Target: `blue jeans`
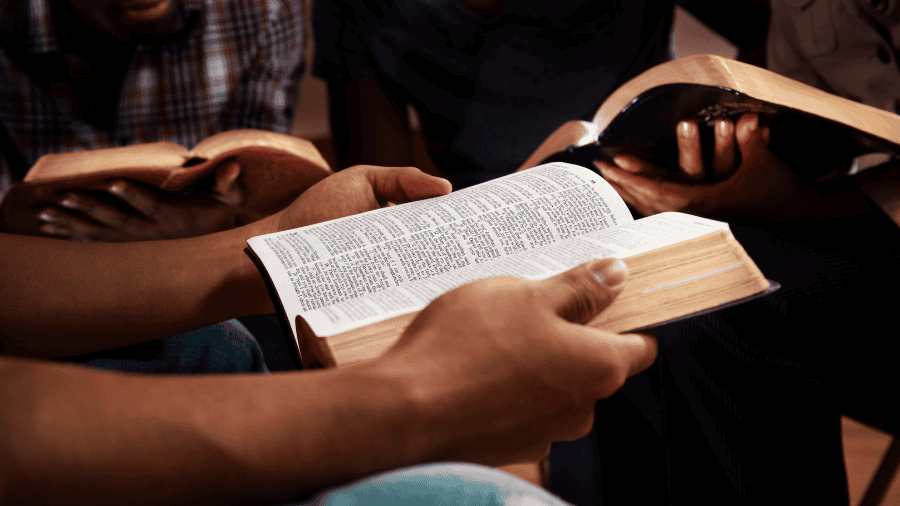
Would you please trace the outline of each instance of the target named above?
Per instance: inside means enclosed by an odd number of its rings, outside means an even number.
[[[230,320],[194,331],[143,344],[70,358],[65,361],[95,368],[150,374],[206,374],[267,372],[264,356],[259,344],[251,333],[237,320]]]
[[[457,463],[442,463],[416,466],[382,473],[322,492],[294,506],[348,506],[355,505],[378,506],[448,506],[455,505],[478,506],[564,506],[568,504],[545,490],[519,478],[493,468],[478,465]]]

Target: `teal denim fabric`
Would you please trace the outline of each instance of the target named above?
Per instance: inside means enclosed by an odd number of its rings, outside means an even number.
[[[187,374],[260,373],[268,371],[262,350],[253,335],[238,320],[230,320],[194,331],[151,342],[98,353],[69,358],[67,362],[103,369],[150,374]]]
[[[473,464],[451,463],[442,463],[417,466],[386,472],[317,494],[296,506],[454,506],[458,505],[475,506],[564,506],[568,504],[545,490],[519,478],[493,468]]]

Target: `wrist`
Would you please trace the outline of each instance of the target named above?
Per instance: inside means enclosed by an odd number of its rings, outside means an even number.
[[[358,383],[357,391],[366,393],[361,404],[373,403],[372,408],[388,416],[382,421],[382,427],[390,437],[384,439],[389,442],[391,458],[379,457],[386,460],[393,460],[393,467],[417,464],[434,460],[436,455],[433,450],[439,439],[434,433],[429,433],[428,428],[433,424],[427,423],[433,413],[429,409],[429,398],[423,385],[421,374],[416,374],[415,368],[408,368],[383,357],[346,367],[351,382]]]
[[[500,464],[497,453],[502,443],[492,444],[495,435],[509,433],[521,420],[510,420],[512,410],[496,409],[497,393],[468,375],[465,367],[456,368],[454,372],[441,368],[433,368],[431,360],[408,356],[399,349],[377,359],[360,365],[373,368],[371,373],[393,389],[401,397],[405,415],[402,438],[396,447],[397,456],[402,456],[405,464],[454,460],[476,462],[491,465]]]
[[[201,237],[198,249],[210,252],[213,257],[217,257],[217,267],[209,270],[217,277],[214,300],[219,300],[222,312],[217,318],[226,319],[257,314],[269,314],[275,310],[261,274],[245,250],[248,246],[246,241],[252,237],[269,233],[269,228],[265,218],[245,226],[222,232]]]

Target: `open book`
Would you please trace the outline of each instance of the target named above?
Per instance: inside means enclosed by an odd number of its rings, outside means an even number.
[[[856,177],[862,189],[900,225],[900,208],[900,116],[823,91],[761,68],[714,55],[697,55],[661,64],[642,73],[619,88],[605,100],[591,122],[572,121],[560,126],[523,164],[519,170],[549,161],[562,160],[590,167],[594,159],[611,157],[620,152],[633,154],[664,168],[678,168],[676,126],[679,121],[693,119],[699,121],[705,166],[711,166],[714,146],[712,123],[723,116],[734,119],[745,113],[758,113],[761,123],[771,128],[770,150],[796,171],[804,182],[814,181],[841,167],[849,168],[853,158],[872,153],[889,153],[889,164],[870,174],[863,173]],[[888,175],[883,170],[893,168]]]
[[[320,224],[249,239],[249,252],[270,284],[275,305],[285,316],[295,338],[296,350],[304,367],[340,365],[376,357],[394,343],[418,312],[438,296],[456,287],[486,277],[509,275],[527,279],[544,279],[588,261],[606,257],[622,257],[631,271],[623,293],[590,324],[616,332],[646,328],[764,294],[778,287],[766,279],[730,233],[727,224],[678,213],[667,213],[635,221],[615,190],[592,170],[556,161],[436,198],[389,207]]]
[[[657,65],[622,85],[605,100],[591,122],[573,121],[549,138],[522,166],[535,166],[551,154],[565,150],[581,152],[585,156],[610,156],[621,151],[635,154],[662,167],[677,167],[676,125],[679,121],[691,119],[710,125],[718,118],[727,117],[734,119],[745,113],[757,113],[772,130],[770,147],[775,154],[810,177],[817,177],[858,155],[873,152],[900,153],[900,116],[829,93],[755,66],[712,55],[697,55]],[[711,136],[702,143],[712,157],[712,130],[700,130]]]
[[[174,195],[191,187],[200,191],[211,185],[211,177],[217,167],[236,162],[241,166],[240,184],[245,198],[239,207],[258,216],[271,214],[283,208],[305,189],[332,173],[328,164],[312,143],[301,138],[259,130],[244,129],[223,132],[206,138],[191,150],[170,142],[160,142],[123,147],[45,155],[29,170],[22,183],[14,184],[0,203],[0,230],[15,233],[32,233],[38,229],[37,214],[41,209],[58,201],[67,190],[74,188],[89,190],[101,189],[113,178],[125,178],[154,186]]]

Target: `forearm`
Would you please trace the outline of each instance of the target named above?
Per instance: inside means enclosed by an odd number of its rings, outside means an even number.
[[[0,470],[0,504],[98,503],[128,504],[229,503],[286,501],[308,492],[384,469],[416,462],[405,441],[415,413],[410,407],[405,386],[360,367],[325,371],[257,376],[147,377],[92,371],[80,368],[0,358],[0,404],[9,408],[0,412]]]
[[[190,239],[131,243],[81,243],[20,236],[0,235],[0,252],[3,256],[0,290],[0,342],[7,353],[53,357],[70,356],[137,344],[195,329],[233,317],[272,311],[271,303],[256,269],[243,252],[247,238],[265,232],[270,222],[264,220],[238,229]]]
[[[339,368],[297,373],[178,377],[131,375],[0,357],[0,500],[0,504],[109,503],[231,503],[287,501],[303,494],[386,469],[443,459],[499,464],[544,454],[551,442],[582,437],[591,429],[596,401],[610,396],[629,376],[649,367],[656,358],[656,341],[649,335],[608,333],[576,324],[589,321],[619,293],[627,274],[621,261],[608,259],[589,263],[538,283],[503,277],[479,281],[446,293],[417,316],[394,347],[380,358]]]

